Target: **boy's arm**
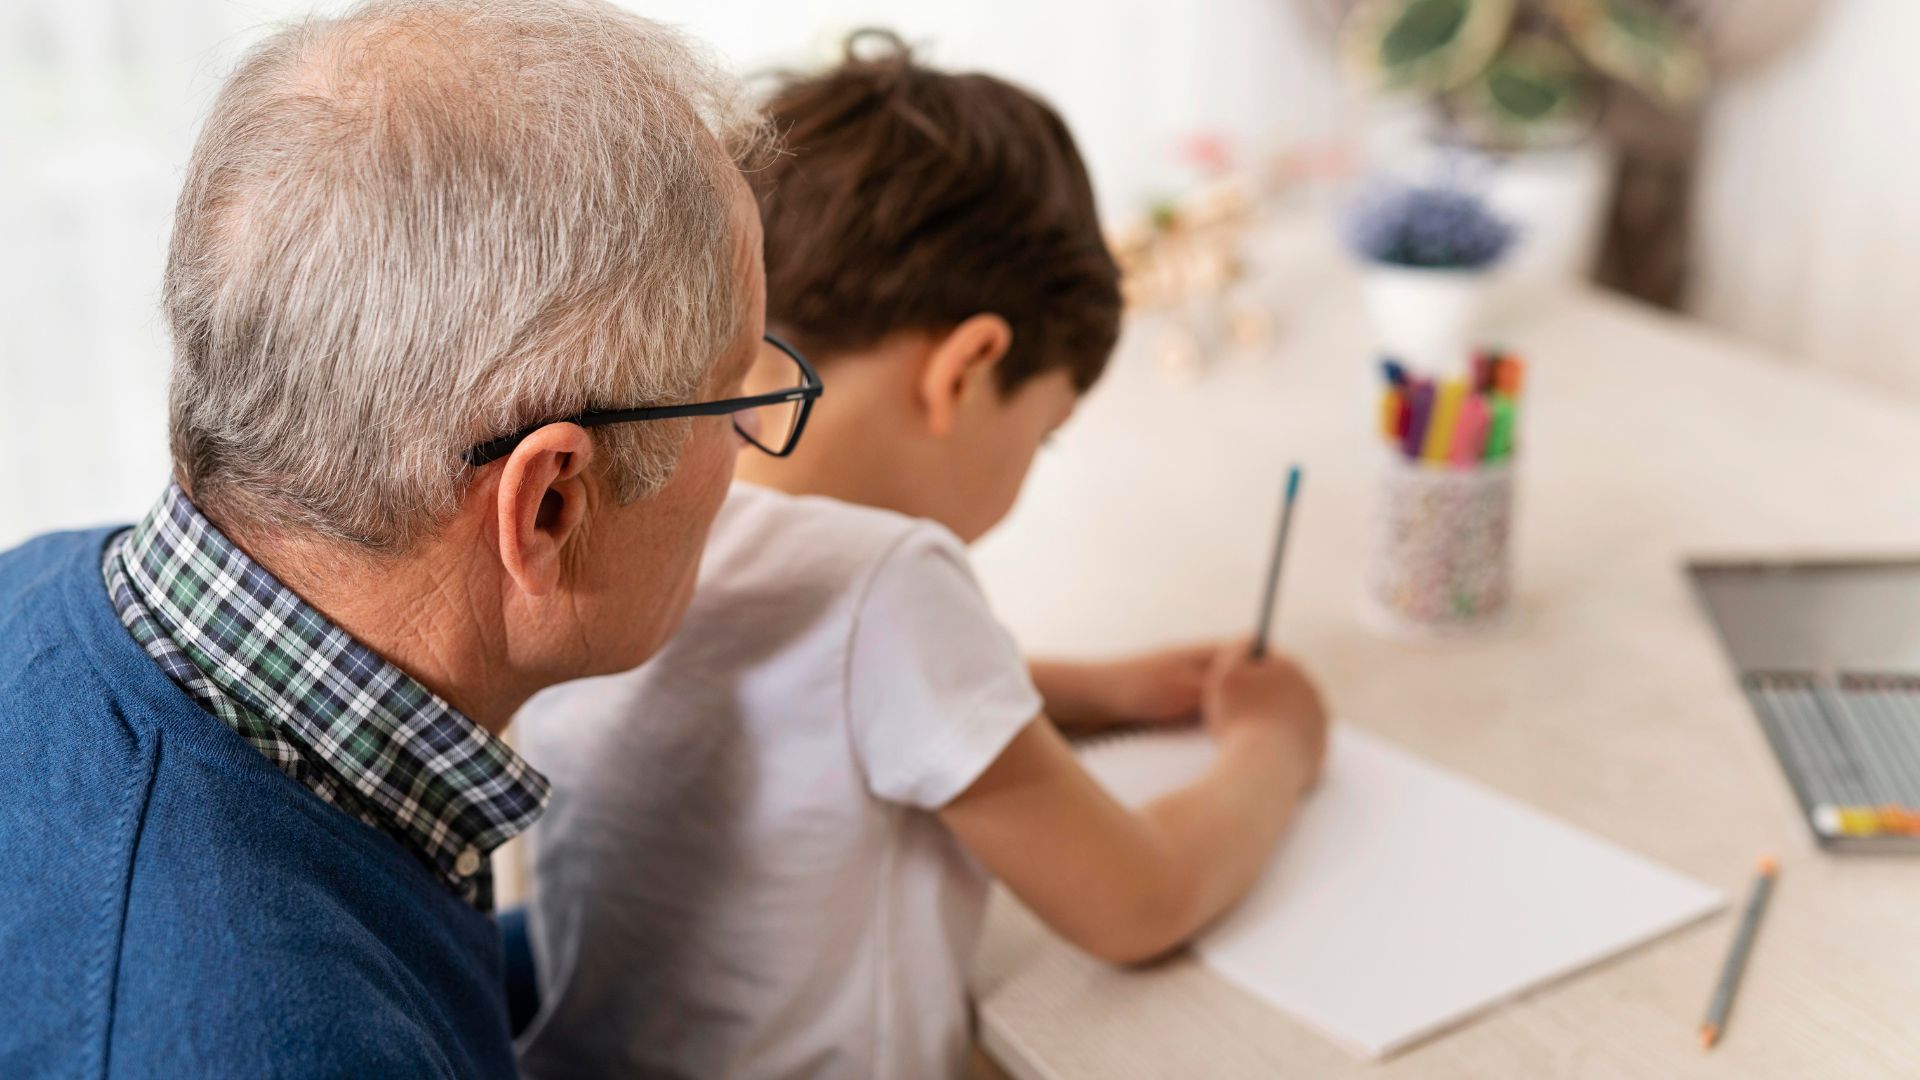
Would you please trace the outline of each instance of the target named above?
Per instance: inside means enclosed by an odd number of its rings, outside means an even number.
[[[1213,644],[1169,648],[1112,661],[1079,661],[1030,659],[1028,665],[1032,681],[1042,696],[1047,716],[1064,732],[1088,732],[1123,724],[1148,724],[1177,722],[1194,718],[1200,708],[1206,676],[1220,646]]]
[[[1057,932],[1090,953],[1118,964],[1152,959],[1182,943],[1236,902],[1257,879],[1303,792],[1316,778],[1325,742],[1325,714],[1315,691],[1295,666],[1279,657],[1253,661],[1238,648],[1223,653],[1208,688],[1207,719],[1220,743],[1218,760],[1201,779],[1134,812],[1118,803],[1084,770],[1051,722],[1037,717],[966,791],[939,812],[943,821],[979,860]]]

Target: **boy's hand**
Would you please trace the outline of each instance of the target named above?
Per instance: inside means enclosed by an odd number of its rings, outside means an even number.
[[[1204,716],[1220,742],[1220,752],[1202,776],[1133,812],[1113,798],[1077,759],[1055,725],[1040,718],[1026,727],[972,785],[937,813],[961,843],[1043,920],[1075,944],[1110,962],[1131,964],[1162,955],[1217,917],[1257,882],[1325,752],[1327,718],[1318,693],[1296,665],[1283,657],[1249,659],[1247,641],[1206,651],[1210,663],[1199,683]],[[1175,685],[1194,685],[1177,674],[1195,650],[1173,650],[1121,664]],[[1102,665],[1034,665],[1038,684],[1049,675],[1083,676]]]
[[[1046,701],[1048,714],[1056,724],[1066,729],[1084,731],[1124,724],[1172,724],[1196,719],[1201,709],[1207,675],[1220,646],[1207,644],[1164,649],[1118,660],[1097,662],[1035,662],[1030,666],[1036,683]]]
[[[1302,786],[1311,786],[1317,779],[1325,756],[1328,720],[1322,698],[1304,671],[1290,659],[1271,653],[1260,659],[1250,657],[1248,643],[1239,642],[1218,651],[1213,658],[1204,690],[1204,717],[1208,726],[1224,743],[1244,735],[1252,737],[1278,736],[1288,761],[1299,766]]]

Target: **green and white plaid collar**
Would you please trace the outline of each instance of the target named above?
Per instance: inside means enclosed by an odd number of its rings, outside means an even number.
[[[335,806],[398,839],[467,900],[486,911],[493,905],[488,855],[539,817],[549,797],[549,782],[512,750],[411,677],[337,627],[240,550],[200,513],[177,485],[171,485],[145,519],[109,544],[102,569],[117,612],[134,637],[177,684],[299,782]]]

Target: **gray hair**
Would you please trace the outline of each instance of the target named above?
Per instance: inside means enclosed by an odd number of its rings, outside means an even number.
[[[177,476],[201,506],[248,529],[309,531],[378,551],[400,551],[443,528],[473,477],[462,451],[496,436],[591,408],[673,403],[694,396],[744,320],[729,174],[765,146],[765,126],[738,82],[667,28],[603,4],[557,0],[387,0],[282,30],[253,49],[221,89],[193,153],[176,215],[163,296],[175,343],[169,432]],[[615,496],[626,502],[655,492],[672,473],[687,427],[676,421],[597,429]]]

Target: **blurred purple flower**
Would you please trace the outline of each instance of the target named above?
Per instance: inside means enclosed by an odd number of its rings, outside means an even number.
[[[1361,196],[1350,208],[1343,221],[1347,243],[1361,257],[1371,262],[1406,267],[1477,270],[1487,268],[1499,260],[1510,248],[1517,234],[1513,226],[1495,215],[1478,195],[1453,187],[1380,185]]]

